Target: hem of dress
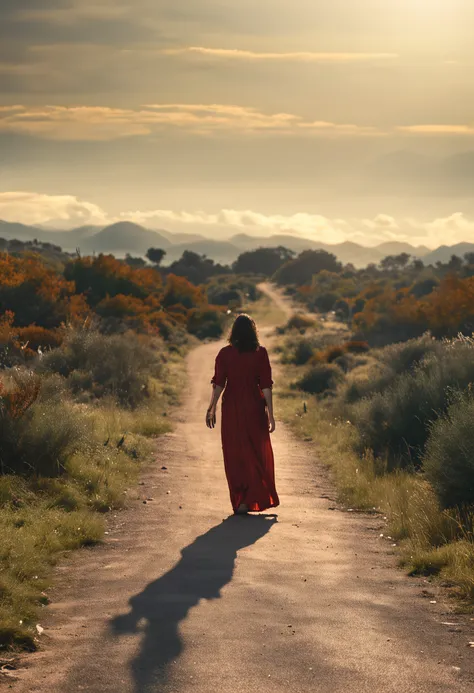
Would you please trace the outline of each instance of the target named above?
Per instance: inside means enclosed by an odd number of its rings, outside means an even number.
[[[276,508],[280,506],[280,505],[279,501],[278,503],[274,503],[264,507],[257,509],[250,509],[246,512],[251,513],[260,513],[270,509]],[[235,514],[238,510],[239,505],[237,508],[232,508]]]

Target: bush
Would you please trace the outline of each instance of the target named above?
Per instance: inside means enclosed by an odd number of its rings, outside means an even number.
[[[433,338],[428,333],[421,337],[402,343],[395,344],[385,347],[381,352],[380,361],[390,367],[395,374],[399,374],[412,370],[430,355],[440,355],[443,347],[441,343]]]
[[[293,330],[305,331],[307,329],[316,327],[317,324],[315,320],[307,316],[302,313],[293,314],[286,324],[282,329],[283,333]]]
[[[327,349],[324,353],[324,359],[327,363],[331,363],[338,359],[346,353],[345,346],[332,346]]]
[[[351,340],[344,345],[347,352],[355,354],[359,354],[366,353],[370,350],[370,346],[367,342],[363,341]]]
[[[84,418],[66,402],[54,398],[49,402],[41,401],[42,380],[35,374],[30,371],[14,370],[11,382],[0,384],[0,474],[11,474],[57,476],[63,473],[68,457],[85,444],[90,431]]]
[[[439,280],[435,277],[427,277],[419,280],[414,283],[410,290],[410,294],[412,294],[416,299],[420,299],[431,294],[439,285]]]
[[[314,352],[313,346],[309,340],[303,338],[303,339],[298,340],[297,344],[290,362],[296,365],[303,365],[307,364],[312,357]]]
[[[161,367],[153,350],[140,341],[136,334],[117,335],[107,336],[94,331],[83,330],[70,333],[66,339],[62,347],[46,355],[42,360],[39,367],[42,372],[57,373],[65,377],[72,391],[76,393],[87,390],[95,399],[113,395],[121,405],[134,408],[149,396],[148,385],[150,375],[159,375]]]
[[[420,338],[397,344],[390,345],[376,352],[378,359],[368,376],[362,380],[353,380],[348,386],[345,392],[345,401],[351,403],[383,392],[394,383],[398,376],[412,371],[429,356],[440,356],[443,349],[442,343],[433,339],[429,335],[425,335]],[[362,352],[370,347],[365,342],[352,341],[346,345],[347,351],[354,351],[353,347],[348,345],[356,345],[354,350]]]
[[[223,333],[224,316],[220,311],[211,309],[195,309],[190,312],[187,322],[187,328],[189,333],[202,340],[207,338],[214,339],[221,337]]]
[[[220,306],[224,306],[241,307],[242,303],[242,299],[241,294],[237,290],[229,288],[225,286],[221,287],[217,285],[213,285],[207,290],[207,295],[209,303]]]
[[[370,449],[378,457],[386,458],[391,467],[420,467],[430,428],[430,423],[446,411],[452,399],[453,392],[466,390],[474,380],[474,344],[467,340],[457,340],[456,342],[439,345],[441,352],[437,355],[432,355],[410,371],[403,373],[394,379],[391,385],[369,398],[363,400],[349,409],[351,419],[359,431],[360,441],[358,446],[360,450]]]
[[[319,312],[326,313],[334,309],[336,303],[340,297],[339,293],[329,291],[320,294],[314,299],[313,304],[314,306]]]
[[[456,506],[474,505],[474,439],[472,435],[472,429],[474,417],[474,397],[472,391],[458,395],[449,407],[447,413],[440,417],[431,426],[425,454],[423,458],[423,466],[427,477],[434,487],[443,506],[448,508]]]
[[[331,362],[336,365],[345,373],[349,372],[361,364],[357,360],[353,355],[348,353],[344,353]]]
[[[335,390],[337,386],[343,378],[341,371],[336,365],[328,364],[319,364],[311,367],[300,380],[294,384],[297,388],[311,394],[322,394],[331,390]]]

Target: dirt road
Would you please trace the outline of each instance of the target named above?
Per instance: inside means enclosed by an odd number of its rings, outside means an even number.
[[[210,381],[217,344],[200,346],[188,357],[188,388],[175,432],[158,441],[156,463],[144,472],[140,500],[115,518],[103,547],[74,554],[58,571],[52,605],[45,612],[42,651],[30,657],[13,688],[18,693],[159,693],[311,693],[455,693],[474,690],[472,660],[467,622],[448,613],[428,584],[407,578],[395,568],[396,559],[381,534],[381,520],[335,509],[330,485],[312,447],[295,439],[282,424],[274,435],[278,487],[282,503],[276,514],[245,518],[229,517],[230,507],[222,464],[219,432],[206,430],[203,421],[210,393]]]

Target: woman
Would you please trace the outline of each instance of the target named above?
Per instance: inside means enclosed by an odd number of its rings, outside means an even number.
[[[262,511],[279,505],[274,478],[274,460],[270,435],[276,428],[273,412],[271,367],[266,349],[260,346],[255,323],[248,315],[242,314],[235,319],[229,338],[229,345],[221,349],[216,359],[211,402],[206,415],[206,424],[210,429],[216,426],[216,406],[225,387],[222,406],[222,440],[225,468],[234,514],[244,514]]]

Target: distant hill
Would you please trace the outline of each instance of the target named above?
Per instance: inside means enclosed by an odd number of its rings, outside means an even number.
[[[377,246],[377,250],[381,252],[384,257],[391,255],[398,255],[402,253],[406,253],[421,259],[432,251],[427,246],[412,246],[408,243],[394,241],[392,242],[386,242]]]
[[[42,241],[45,234],[43,229],[14,222],[9,222],[0,220],[0,238],[3,238],[7,240],[12,240],[14,239],[23,241],[28,240],[41,239]]]
[[[209,240],[205,236],[195,233],[188,233],[172,232],[162,229],[157,229],[158,233],[166,238],[173,244],[178,244],[191,243],[205,240]]]
[[[158,247],[163,249],[167,249],[171,245],[169,240],[157,232],[146,229],[139,225],[126,221],[116,223],[106,227],[97,233],[83,240],[81,244],[81,251],[88,252],[104,253],[109,252],[122,254],[127,252],[140,255],[144,255],[150,247]]]
[[[437,262],[446,263],[450,260],[453,255],[463,258],[466,253],[470,252],[474,252],[474,243],[469,243],[465,242],[450,246],[444,245],[426,255],[423,259],[424,264],[431,264],[435,265]]]
[[[167,254],[165,260],[166,265],[180,258],[183,252],[187,250],[206,256],[221,264],[231,264],[235,261],[242,251],[230,242],[224,241],[217,241],[205,239],[200,241],[169,246],[166,250]]]
[[[414,247],[407,243],[394,241],[386,242],[374,247],[366,247],[350,241],[338,244],[328,244],[287,234],[278,234],[268,237],[258,237],[243,233],[234,235],[227,240],[214,240],[195,233],[174,233],[161,229],[156,231],[128,221],[118,222],[105,227],[86,225],[67,231],[53,231],[43,228],[0,220],[0,237],[9,240],[31,241],[36,239],[41,242],[55,244],[70,252],[79,248],[83,254],[92,253],[113,253],[121,257],[127,253],[144,256],[150,247],[163,248],[167,252],[164,263],[168,265],[181,257],[185,249],[204,255],[222,264],[232,264],[242,252],[262,247],[284,246],[298,253],[308,249],[316,250],[321,249],[334,254],[343,264],[351,263],[358,267],[364,267],[371,263],[379,263],[385,256],[406,253],[418,258],[422,258],[425,264],[435,264],[439,261],[444,263],[448,261],[453,254],[461,257],[468,252],[474,252],[474,243],[461,243],[454,246],[443,246],[434,251],[424,246]]]

